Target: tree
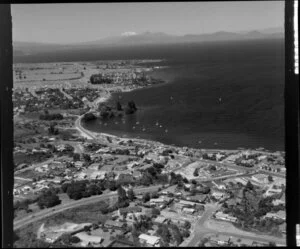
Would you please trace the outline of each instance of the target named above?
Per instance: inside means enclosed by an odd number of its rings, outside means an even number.
[[[122,111],[123,110],[122,107],[121,103],[118,101],[116,105],[116,109],[119,111]]]
[[[128,199],[132,201],[135,199],[135,195],[133,190],[131,189],[130,188],[127,192]]]
[[[197,168],[196,168],[193,173],[193,176],[196,176],[194,177],[199,176],[199,172],[198,174],[199,169]]]
[[[151,213],[152,211],[152,215],[160,215],[160,210],[156,208],[152,208]]]
[[[191,223],[190,222],[186,220],[187,221],[185,221],[183,226],[185,227],[183,228],[189,229],[191,227]]]
[[[97,119],[96,118],[96,116],[92,113],[89,112],[89,113],[84,114],[83,120],[86,122],[93,120]]]
[[[75,162],[80,160],[80,154],[78,153],[74,153],[73,155],[73,159]]]
[[[129,101],[127,106],[125,110],[125,113],[128,114],[132,114],[136,112],[137,110],[136,106],[134,102],[135,101]]]
[[[247,190],[253,190],[254,188],[254,187],[250,180],[249,180],[246,185],[245,188]]]
[[[273,182],[274,181],[272,176],[270,174],[268,177],[268,181],[271,182]]]
[[[127,198],[126,191],[120,186],[119,185],[118,192],[118,202],[121,202],[127,200]]]
[[[170,226],[172,230],[172,234],[174,239],[176,241],[177,247],[183,240],[183,239],[179,229],[177,225],[173,224]]]
[[[169,243],[170,241],[171,234],[170,233],[167,225],[163,224],[164,225],[160,225],[157,231],[157,234],[160,235],[160,236],[165,243]]]
[[[276,247],[276,243],[274,242],[269,242],[269,247]]]
[[[89,154],[87,154],[83,153],[82,155],[85,162],[91,162],[91,158]]]
[[[69,197],[70,198],[76,200],[77,200],[82,198],[84,193],[85,193],[85,187],[86,189],[85,183],[77,182],[75,182],[71,184],[70,185],[67,189],[67,193]]]
[[[148,192],[144,194],[142,199],[144,203],[149,201],[150,199],[150,194]]]
[[[57,135],[58,133],[58,129],[54,126],[56,126],[56,123],[51,123],[48,129],[49,134],[52,135]]]
[[[186,229],[184,229],[181,234],[182,236],[186,238],[190,236],[190,232]]]
[[[214,165],[210,165],[209,170],[212,171],[216,171],[216,166]]]
[[[158,198],[159,197],[158,192],[154,191],[156,192],[152,192],[150,195],[151,198]]]
[[[47,190],[39,196],[37,204],[42,210],[45,206],[47,208],[55,206],[60,204],[61,202],[61,201],[55,192],[51,190]]]

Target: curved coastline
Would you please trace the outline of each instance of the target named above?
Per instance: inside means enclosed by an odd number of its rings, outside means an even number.
[[[263,152],[267,154],[269,153],[282,152],[286,152],[283,150],[272,150],[264,148],[260,149],[259,147],[255,148],[241,148],[237,147],[236,149],[231,149],[213,148],[209,149],[201,148],[197,148],[189,146],[180,146],[172,144],[168,144],[154,140],[144,138],[126,137],[120,137],[120,136],[107,133],[91,131],[87,129],[82,126],[82,120],[83,114],[78,121],[79,129],[75,125],[76,129],[80,131],[83,136],[89,139],[98,139],[103,140],[103,139],[107,140],[107,138],[115,139],[117,142],[130,140],[138,143],[149,144],[158,146],[162,146],[172,148],[187,148],[196,151],[205,151],[209,152],[220,151],[228,152],[245,151],[250,151]],[[112,97],[112,93],[118,93],[115,91],[110,91],[110,89],[105,89],[106,95],[96,99],[93,104],[95,108],[99,103],[107,103]],[[130,88],[119,87],[120,92],[129,92],[145,88],[150,88],[158,86],[155,83],[154,85],[138,86],[134,86]],[[165,80],[164,78],[164,82],[158,85],[164,84],[168,84],[172,82],[172,80]],[[93,111],[92,109],[89,111]]]
[[[270,154],[268,155],[275,153],[275,151],[265,150],[266,149],[261,150],[255,149],[223,149],[217,148],[213,149],[186,147],[188,146],[179,147],[181,146],[171,145],[165,144],[161,142],[153,140],[137,138],[127,138],[121,137],[107,133],[97,132],[90,131],[84,128],[81,123],[84,115],[83,113],[75,122],[75,128],[79,131],[82,136],[88,139],[103,140],[107,143],[107,138],[115,139],[115,142],[119,142],[124,141],[126,142],[130,140],[136,143],[141,143],[145,145],[146,144],[153,146],[157,146],[169,148],[173,148],[190,150],[202,152],[230,152],[237,153],[235,152],[246,150],[244,151],[262,152],[265,154]],[[283,151],[278,151],[281,152],[285,152]]]

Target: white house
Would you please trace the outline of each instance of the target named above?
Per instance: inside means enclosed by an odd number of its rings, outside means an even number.
[[[141,234],[140,236],[139,234],[139,239],[141,243],[145,243],[150,246],[154,246],[158,247],[159,246],[160,238],[161,237],[159,237],[145,234]]]

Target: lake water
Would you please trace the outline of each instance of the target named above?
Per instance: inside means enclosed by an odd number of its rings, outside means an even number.
[[[167,83],[130,92],[114,94],[109,101],[113,106],[119,99],[124,107],[130,99],[135,102],[138,110],[135,114],[113,119],[105,122],[98,120],[83,125],[93,131],[104,132],[126,137],[136,137],[160,141],[164,143],[199,148],[213,148],[234,149],[239,147],[250,148],[263,147],[270,150],[284,150],[284,40],[266,40],[261,41],[214,43],[187,45],[177,45],[141,52],[138,58],[149,59],[161,58],[166,60],[154,66],[168,66],[150,73],[152,76],[164,79]]]

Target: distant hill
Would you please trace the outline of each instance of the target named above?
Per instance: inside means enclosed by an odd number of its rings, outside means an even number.
[[[78,59],[75,54],[95,53],[97,51],[98,54],[105,55],[108,53],[119,51],[120,55],[130,49],[136,52],[142,52],[142,50],[159,50],[161,46],[173,46],[171,45],[187,46],[191,44],[206,42],[238,41],[257,40],[284,39],[284,32],[278,28],[272,28],[258,31],[238,32],[239,33],[221,31],[210,34],[189,34],[181,36],[166,34],[162,32],[146,32],[139,34],[121,35],[112,37],[108,37],[100,40],[85,42],[69,44],[40,43],[34,42],[27,42],[13,41],[13,58],[15,63],[22,62],[53,61],[56,57],[60,55],[64,57]],[[69,56],[63,56],[67,54]]]
[[[69,44],[38,43],[30,42],[21,42],[17,41],[13,42],[13,46],[14,56],[19,58],[25,56],[57,52],[76,51],[90,49],[99,49],[116,47],[139,46],[155,45],[178,44],[183,44],[207,42],[224,41],[237,41],[263,39],[284,39],[284,32],[278,28],[271,28],[259,31],[241,32],[238,33],[221,31],[209,34],[189,34],[181,36],[168,34],[161,32],[146,32],[138,34],[128,35],[123,35],[105,38],[100,40],[85,42]]]

